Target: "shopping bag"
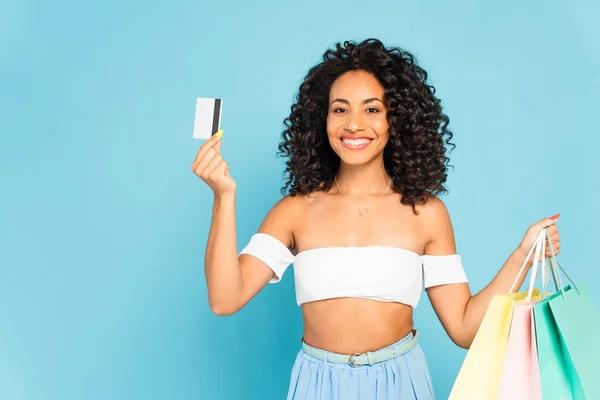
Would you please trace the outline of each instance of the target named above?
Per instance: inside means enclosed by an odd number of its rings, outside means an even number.
[[[534,306],[534,312],[542,393],[544,400],[583,399],[591,400],[600,399],[600,375],[596,364],[600,358],[600,315],[587,285],[575,284],[558,261],[551,244],[552,255],[550,259],[552,267],[551,271],[557,291]],[[571,284],[564,287],[560,276],[561,270]]]
[[[514,302],[527,298],[528,292],[519,292],[519,293],[495,295],[492,299],[475,337],[466,355],[450,394],[449,400],[469,400],[496,399],[498,391],[513,310]]]
[[[534,302],[541,300],[541,296],[537,296],[530,302],[515,305],[508,340],[498,394],[498,400],[541,400],[540,376],[539,372],[533,308]]]
[[[513,293],[515,284],[507,294],[494,295],[474,339],[468,351],[452,389],[449,400],[480,400],[497,399],[503,367],[515,302],[526,300],[531,302],[531,298],[539,295],[539,290],[531,288],[526,292]],[[537,247],[537,239],[528,254],[519,274],[523,271],[532,253]]]
[[[578,378],[570,378],[578,381],[587,399],[600,399],[600,373],[597,365],[600,360],[600,316],[588,287],[584,284],[579,284],[576,288],[569,286],[565,288],[565,298],[559,294],[549,300],[550,309],[558,327],[558,332],[570,357],[572,367]]]
[[[557,296],[561,296],[561,292],[557,292],[548,298],[541,301],[534,307],[534,313],[540,375],[541,386],[544,400],[552,400],[573,399],[575,400],[586,399],[577,374],[575,370],[564,342],[559,332],[558,327],[548,301]]]
[[[515,304],[513,313],[498,394],[498,400],[541,400],[541,390],[533,309],[534,304],[541,300],[541,296],[533,296],[533,290],[537,276],[538,262],[541,255],[541,266],[543,287],[546,294],[548,270],[546,264],[544,238],[543,230],[538,235],[534,244],[534,250],[535,254],[528,289],[528,295],[526,299]],[[511,292],[524,270],[524,265],[515,279],[511,288]]]

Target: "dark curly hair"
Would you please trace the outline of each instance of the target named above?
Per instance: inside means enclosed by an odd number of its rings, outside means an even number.
[[[401,203],[412,206],[413,212],[417,215],[416,204],[425,204],[430,196],[447,192],[445,186],[449,159],[446,155],[446,144],[456,147],[450,141],[453,135],[447,128],[450,120],[442,111],[439,99],[435,97],[435,88],[427,83],[427,72],[418,65],[413,55],[407,51],[396,47],[387,49],[378,39],[368,39],[357,44],[353,40],[335,44],[335,49],[328,49],[323,56],[323,61],[310,69],[299,89],[289,117],[283,121],[287,128],[283,131],[277,154],[287,158],[285,173],[287,179],[281,191],[283,195],[288,188],[290,196],[328,190],[332,187],[334,177],[340,165],[340,160],[331,147],[326,132],[326,123],[330,88],[336,79],[348,71],[362,70],[374,75],[384,87],[389,127],[389,139],[384,151],[384,165],[393,182],[394,191],[401,193]]]

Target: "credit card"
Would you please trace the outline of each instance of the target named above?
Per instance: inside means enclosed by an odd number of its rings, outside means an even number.
[[[222,110],[222,99],[214,98],[206,98],[198,97],[196,100],[196,105],[193,136],[194,139],[208,139],[213,135],[220,130],[220,126]]]

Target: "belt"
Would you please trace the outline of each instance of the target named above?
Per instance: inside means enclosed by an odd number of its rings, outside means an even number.
[[[302,347],[305,353],[315,358],[324,359],[326,354],[326,360],[330,362],[349,364],[354,367],[365,365],[371,365],[391,359],[404,354],[412,350],[418,343],[419,332],[413,330],[408,338],[399,343],[395,344],[373,352],[346,354],[333,353],[313,347],[302,341]]]

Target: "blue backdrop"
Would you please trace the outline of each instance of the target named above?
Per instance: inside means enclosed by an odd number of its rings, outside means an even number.
[[[443,197],[452,215],[459,250],[475,293],[486,285],[518,244],[529,225],[548,215],[563,213],[559,223],[563,246],[560,258],[576,280],[587,281],[600,300],[600,276],[596,262],[599,188],[597,170],[599,142],[597,120],[600,61],[598,49],[600,3],[589,0],[485,3],[462,1],[447,4],[385,0],[377,2],[269,1],[108,1],[99,2],[2,0],[0,6],[0,398],[8,400],[133,399],[283,399],[302,330],[300,309],[295,304],[292,274],[259,294],[245,309],[232,317],[216,317],[208,307],[203,261],[211,215],[212,193],[191,171],[191,164],[201,142],[192,139],[195,97],[223,97],[224,154],[237,181],[238,248],[244,245],[279,196],[284,163],[275,156],[284,120],[301,79],[326,48],[341,40],[373,37],[412,50],[429,73],[456,133],[448,195]],[[446,398],[466,352],[450,343],[425,296],[415,316],[439,398]]]

